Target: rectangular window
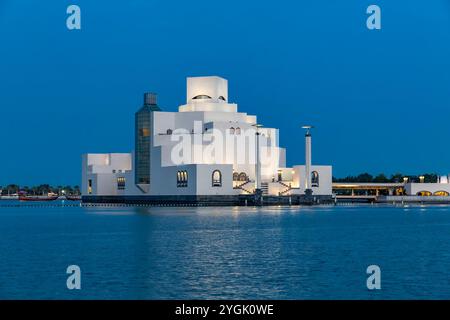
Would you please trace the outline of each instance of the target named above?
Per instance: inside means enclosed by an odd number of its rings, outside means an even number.
[[[146,137],[150,136],[150,130],[147,128],[142,128],[140,131],[140,136],[145,137]]]
[[[126,182],[124,177],[118,177],[117,180],[117,186],[118,190],[125,190],[125,188]]]
[[[92,194],[92,181],[90,178],[88,181],[88,194]]]

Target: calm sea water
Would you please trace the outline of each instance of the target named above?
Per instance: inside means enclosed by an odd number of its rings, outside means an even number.
[[[136,207],[6,207],[8,203],[3,200],[0,204],[0,299],[293,299],[371,299],[450,298],[450,208],[446,206],[409,207],[377,206],[227,208],[158,208]],[[82,273],[81,290],[69,291],[66,287],[66,267],[73,264],[79,265]],[[369,291],[366,286],[366,267],[373,264],[381,267],[381,291]]]

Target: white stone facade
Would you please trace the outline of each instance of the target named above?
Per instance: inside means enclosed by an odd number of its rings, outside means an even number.
[[[257,138],[259,140],[261,187],[265,195],[284,195],[303,194],[305,189],[305,166],[286,167],[286,149],[279,147],[279,130],[275,128],[256,128],[257,120],[256,116],[238,111],[237,104],[228,102],[228,80],[218,77],[195,77],[187,79],[187,93],[186,104],[180,106],[177,112],[153,111],[149,121],[149,127],[136,133],[149,136],[150,143],[149,162],[149,183],[136,185],[135,180],[134,167],[136,154],[83,154],[82,185],[82,195],[129,195],[133,196],[184,195],[227,195],[250,194],[255,191]],[[312,165],[311,171],[317,176],[312,185],[313,195],[332,195],[332,167]]]

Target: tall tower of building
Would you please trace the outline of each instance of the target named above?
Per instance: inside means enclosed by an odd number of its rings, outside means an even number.
[[[310,132],[313,127],[308,125],[301,128],[306,129],[305,138],[305,194],[310,195],[312,194],[312,182],[311,175],[312,177],[311,168],[312,163],[311,156],[311,132]]]
[[[153,111],[161,111],[157,104],[156,94],[152,93],[144,93],[144,104],[135,114],[135,183],[142,191],[146,193],[149,191],[151,166],[151,153],[153,129],[152,127],[153,121]]]

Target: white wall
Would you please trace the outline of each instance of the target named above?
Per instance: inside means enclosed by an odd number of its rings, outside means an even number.
[[[197,195],[231,195],[237,193],[233,190],[232,171],[232,165],[208,165],[202,164],[197,166]],[[219,170],[222,175],[222,187],[212,187],[212,175],[214,170]]]
[[[117,181],[116,174],[108,173],[97,173],[93,174],[88,174],[85,179],[86,183],[83,187],[82,195],[117,195]],[[93,193],[89,194],[87,189],[89,180],[92,180],[92,192]]]
[[[161,166],[170,166],[180,164],[173,161],[172,156],[172,150],[185,138],[190,139],[190,152],[191,157],[185,160],[184,164],[233,164],[236,171],[244,171],[254,180],[255,142],[254,130],[245,135],[246,130],[253,129],[251,124],[244,122],[243,114],[228,114],[221,112],[188,112],[178,113],[175,117],[172,112],[165,117],[164,112],[156,112],[154,119],[154,126],[155,130],[154,143],[155,147],[161,146]],[[285,150],[278,147],[278,129],[270,128],[262,128],[260,138],[262,163],[266,159],[271,159],[270,163],[262,166],[262,180],[270,180],[280,166],[285,166]],[[221,153],[222,157],[209,158],[203,151],[219,138],[223,141]],[[183,128],[190,133],[183,136],[176,134],[172,136],[164,134],[168,128],[172,129]],[[228,130],[232,127],[241,129],[242,135],[230,135]],[[194,126],[195,120],[204,125],[199,128]],[[239,142],[245,139],[246,143],[244,149]],[[205,118],[218,120],[211,122],[205,122]],[[178,137],[179,141],[171,141]],[[210,131],[204,131],[205,126]],[[152,161],[152,165],[158,162]]]
[[[405,190],[408,196],[409,195],[413,195],[411,196],[417,195],[418,192],[424,191],[428,191],[432,193],[433,194],[438,191],[445,191],[450,193],[450,184],[446,183],[409,183],[405,185]]]
[[[192,164],[190,165],[172,166],[160,168],[159,172],[154,172],[152,176],[152,181],[150,185],[150,195],[229,195],[237,193],[233,190],[232,173],[232,165],[212,165],[202,164],[198,165]],[[188,171],[188,187],[177,187],[177,171]],[[214,170],[219,170],[222,174],[222,187],[212,187],[212,174]]]
[[[195,165],[183,165],[179,166],[173,166],[161,167],[158,169],[152,170],[152,172],[149,195],[195,195],[197,188],[197,174]],[[188,180],[187,187],[177,187],[177,171],[187,171],[188,175]]]
[[[332,195],[332,166],[327,166],[311,165],[311,172],[316,170],[319,174],[319,187],[312,187],[313,195]],[[297,189],[292,192],[299,194],[304,194],[305,188],[305,165],[293,166],[294,173],[292,186]]]
[[[82,182],[81,191],[83,195],[88,195],[88,180],[92,180],[92,195],[117,195],[117,179],[118,175],[123,174],[127,172],[131,172],[132,166],[132,155],[129,153],[109,153],[105,154],[82,154]]]
[[[186,101],[188,102],[192,100],[195,96],[202,95],[208,95],[213,99],[217,99],[222,95],[228,102],[228,82],[226,79],[216,76],[208,76],[206,77],[188,77],[186,90],[187,94]]]

